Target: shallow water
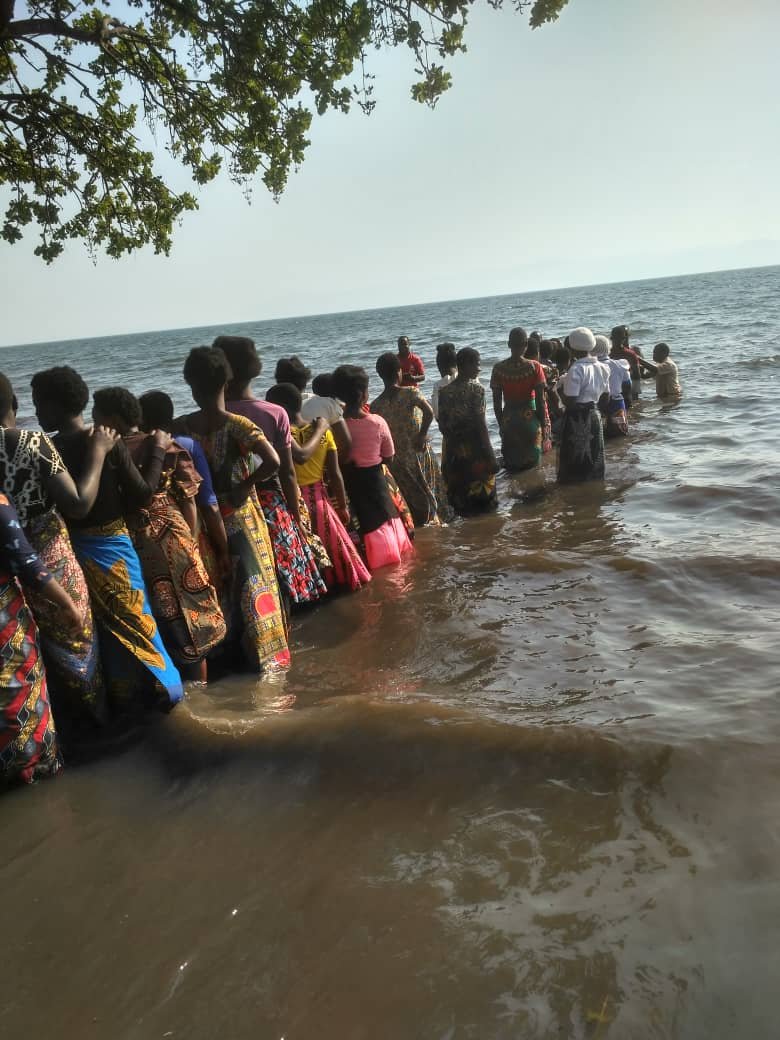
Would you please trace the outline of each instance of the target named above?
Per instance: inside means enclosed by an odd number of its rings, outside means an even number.
[[[405,331],[428,362],[443,337],[480,347],[485,377],[516,322],[556,335],[583,321],[601,329],[626,320],[645,349],[664,338],[680,365],[685,398],[671,407],[653,400],[649,383],[629,441],[609,446],[606,485],[557,488],[551,460],[542,480],[500,478],[498,514],[419,533],[414,564],[379,574],[369,588],[296,617],[293,668],[281,683],[230,679],[191,694],[186,705],[113,754],[2,800],[6,951],[0,996],[7,1035],[46,1030],[58,1037],[316,1038],[722,1038],[776,1036],[775,978],[780,967],[779,680],[780,556],[777,549],[780,268],[249,325],[269,360],[298,351],[316,370],[341,360],[370,361]],[[187,394],[175,385],[183,354],[222,328],[7,349],[0,358],[21,394],[35,369],[69,359],[95,387],[121,381],[138,390],[165,385],[185,407]]]

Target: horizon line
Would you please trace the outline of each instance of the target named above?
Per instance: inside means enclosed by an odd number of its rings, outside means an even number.
[[[100,334],[91,336],[73,337],[61,340],[38,340],[0,345],[0,350],[11,349],[15,347],[32,347],[65,343],[88,342],[99,339],[114,338],[118,339],[153,333],[186,332],[190,330],[262,323],[278,322],[363,313],[370,313],[383,310],[404,309],[450,303],[468,302],[485,299],[500,299],[512,296],[528,296],[536,293],[561,292],[577,289],[598,288],[616,285],[628,285],[651,281],[659,281],[713,274],[765,269],[780,267],[780,263],[772,263],[737,267],[718,268],[713,270],[684,272],[680,274],[649,276],[624,280],[590,283],[581,283],[519,291],[513,291],[494,294],[421,301],[401,304],[389,304],[373,307],[294,314],[265,318],[256,318],[239,321],[216,322],[205,325],[177,326],[141,329],[130,332]]]

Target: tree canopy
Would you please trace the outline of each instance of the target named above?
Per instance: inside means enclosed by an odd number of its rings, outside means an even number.
[[[358,105],[367,113],[375,106],[368,56],[373,48],[403,45],[413,52],[417,79],[411,87],[413,98],[432,105],[451,83],[443,61],[464,48],[464,32],[472,0],[113,0],[30,0],[25,4],[0,0],[0,195],[6,203],[1,236],[9,243],[20,241],[27,226],[37,227],[40,239],[34,252],[48,263],[58,256],[69,239],[84,240],[92,252],[103,249],[114,258],[148,244],[167,254],[176,221],[198,205],[192,192],[179,190],[155,169],[154,141],[159,140],[198,186],[211,181],[224,165],[233,179],[247,187],[258,173],[274,196],[283,191],[290,170],[302,161],[313,114]],[[556,19],[568,0],[509,0],[535,27]],[[488,0],[498,8],[504,0]]]

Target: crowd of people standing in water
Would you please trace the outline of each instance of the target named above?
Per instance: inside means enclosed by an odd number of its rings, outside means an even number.
[[[183,697],[185,681],[205,683],[212,676],[235,670],[267,675],[290,664],[289,622],[292,611],[338,592],[357,592],[379,568],[398,563],[413,550],[414,529],[495,508],[498,463],[489,435],[478,351],[442,342],[435,357],[439,373],[429,400],[422,391],[426,368],[405,337],[375,362],[384,389],[369,405],[369,377],[364,368],[347,364],[315,377],[298,357],[280,359],[264,401],[251,387],[263,367],[252,339],[220,335],[211,346],[191,349],[182,369],[196,409],[175,419],[171,397],[155,388],[137,398],[123,386],[98,389],[92,395],[92,424],[84,420],[91,393],[79,374],[68,365],[37,372],[30,381],[38,428],[16,425],[17,400],[9,380],[0,373],[0,781],[29,780],[58,771],[64,754],[134,721],[149,708],[169,709]],[[515,327],[508,337],[509,357],[494,366],[489,380],[506,471],[532,470],[557,443],[559,482],[603,479],[605,436],[625,436],[643,374],[654,376],[659,397],[680,397],[677,369],[665,344],[656,345],[651,363],[629,346],[628,328],[619,325],[609,339],[578,327],[560,342]],[[434,420],[442,433],[441,467],[427,435]]]

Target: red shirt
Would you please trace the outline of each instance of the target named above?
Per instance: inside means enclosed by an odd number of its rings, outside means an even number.
[[[417,382],[413,379],[408,377],[415,376],[425,376],[425,369],[421,358],[417,355],[411,352],[405,357],[398,356],[402,373],[402,385],[407,386],[416,386]]]

